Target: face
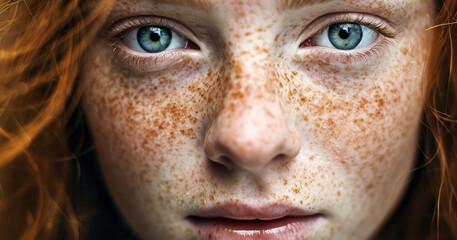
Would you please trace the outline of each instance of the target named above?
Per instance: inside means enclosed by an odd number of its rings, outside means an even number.
[[[105,182],[120,213],[134,232],[142,239],[365,239],[373,235],[392,212],[402,196],[415,161],[422,104],[421,94],[422,74],[431,43],[430,32],[424,30],[432,24],[434,6],[424,0],[319,0],[299,1],[271,0],[190,0],[118,0],[114,6],[104,27],[89,49],[82,75],[84,87],[83,106],[94,140]]]

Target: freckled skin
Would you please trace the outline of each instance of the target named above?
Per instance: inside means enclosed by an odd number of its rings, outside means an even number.
[[[167,68],[156,71],[143,72],[121,59],[109,45],[108,30],[103,30],[89,49],[82,77],[85,88],[83,104],[94,139],[105,181],[119,211],[136,234],[143,239],[198,239],[185,217],[201,209],[236,202],[257,206],[278,202],[323,213],[325,217],[316,224],[311,234],[311,239],[366,239],[373,235],[397,204],[403,193],[416,156],[419,124],[423,102],[420,95],[423,69],[430,47],[430,32],[423,32],[431,23],[433,9],[424,1],[407,0],[349,1],[345,3],[320,1],[300,8],[278,8],[275,1],[206,0],[214,5],[211,12],[170,4],[157,4],[152,1],[121,1],[117,2],[107,22],[108,26],[120,18],[141,15],[164,16],[182,23],[196,35],[200,50],[178,50]],[[331,12],[359,12],[383,17],[391,22],[398,33],[391,41],[361,59],[339,57],[319,47],[299,48],[302,34],[314,34],[302,30],[314,19]]]

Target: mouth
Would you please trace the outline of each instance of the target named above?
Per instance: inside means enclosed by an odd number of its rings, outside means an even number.
[[[224,240],[228,239],[235,240],[260,239],[264,240],[283,239],[307,239],[313,231],[318,220],[324,216],[320,213],[307,212],[300,209],[290,207],[276,204],[253,208],[247,205],[237,205],[229,204],[209,209],[205,209],[188,216],[186,219],[190,222],[198,236],[205,240],[216,239]]]

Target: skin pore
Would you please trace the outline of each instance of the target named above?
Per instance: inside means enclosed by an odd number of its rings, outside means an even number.
[[[366,239],[373,235],[394,209],[401,197],[415,162],[422,105],[421,92],[422,74],[431,44],[431,33],[424,30],[432,24],[434,6],[425,0],[323,0],[319,1],[243,0],[158,1],[150,0],[118,0],[104,27],[88,51],[82,77],[84,87],[83,106],[93,136],[105,182],[118,209],[127,223],[141,239],[197,239],[201,237],[187,218],[220,206],[238,205],[275,212],[275,206],[287,206],[318,214],[318,218],[306,232],[293,235],[283,235],[284,239]],[[363,47],[351,50],[340,50],[318,45],[316,38],[329,24],[354,22],[379,32],[377,38]],[[142,26],[165,26],[191,42],[182,47],[157,53],[140,52],[131,48],[130,31]]]

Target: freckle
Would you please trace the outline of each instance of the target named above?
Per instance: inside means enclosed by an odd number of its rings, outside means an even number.
[[[378,100],[377,98],[378,107],[382,107],[386,104],[385,103],[384,99],[380,98]]]
[[[214,201],[214,195],[215,194],[211,193],[209,199],[212,201]]]
[[[340,195],[341,197],[341,192],[339,190],[337,193],[338,198]]]
[[[287,179],[284,178],[283,181],[284,186],[287,185],[288,182]]]
[[[401,48],[400,51],[404,54],[402,55],[407,55],[408,51],[408,48],[404,47],[405,48]]]
[[[277,34],[274,39],[274,42],[277,42],[278,38],[279,38],[280,34]]]

